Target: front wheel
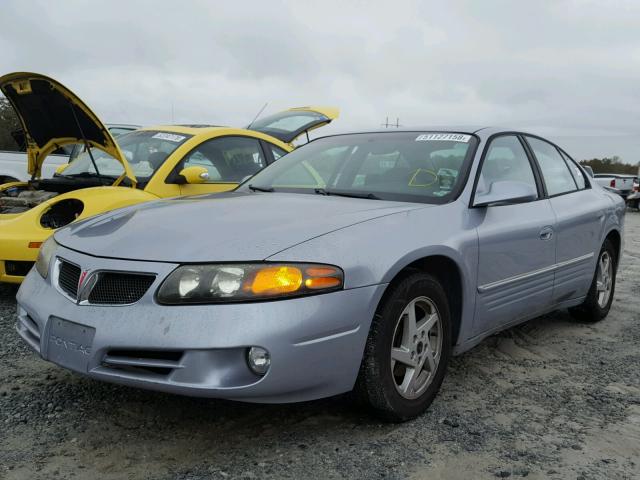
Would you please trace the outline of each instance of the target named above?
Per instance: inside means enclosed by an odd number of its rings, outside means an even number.
[[[391,287],[375,314],[365,348],[364,356],[356,385],[356,393],[383,419],[396,422],[409,420],[424,412],[433,401],[444,378],[451,353],[451,323],[449,307],[445,293],[437,279],[427,274],[416,272],[410,274]]]
[[[570,314],[578,320],[591,323],[599,321],[606,317],[610,309],[614,296],[617,265],[617,258],[616,251],[613,245],[609,240],[605,240],[599,255],[595,273],[593,278],[591,287],[584,302],[580,305],[569,309]]]

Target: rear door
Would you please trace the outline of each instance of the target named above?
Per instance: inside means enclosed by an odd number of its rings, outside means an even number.
[[[247,127],[247,129],[257,131],[274,137],[283,142],[290,144],[298,137],[315,129],[326,125],[330,123],[339,116],[339,109],[332,107],[297,107],[262,118],[255,121]]]
[[[600,249],[599,242],[605,219],[606,207],[601,196],[591,188],[588,180],[573,160],[553,145],[539,138],[527,136],[526,140],[531,148],[539,166],[556,220],[555,232],[556,240],[556,248],[553,302],[557,303],[586,295],[592,281],[595,268],[595,262]]]
[[[490,191],[493,182],[510,180],[529,184],[538,191],[538,199],[529,202],[511,205],[483,207],[475,209],[478,217],[479,260],[476,311],[474,329],[477,334],[497,329],[526,317],[531,317],[549,307],[553,286],[553,267],[555,259],[555,237],[553,233],[555,216],[548,199],[544,198],[542,186],[521,139],[516,134],[507,134],[492,138],[487,146],[478,179],[475,193]]]

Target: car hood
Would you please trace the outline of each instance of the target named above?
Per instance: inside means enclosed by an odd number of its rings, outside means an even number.
[[[40,177],[42,165],[48,155],[62,146],[87,142],[90,145],[104,151],[123,164],[125,175],[135,183],[135,177],[128,163],[108,129],[83,101],[66,87],[55,80],[41,74],[25,72],[15,72],[0,77],[0,90],[10,101],[23,127],[28,159],[28,173],[36,177]]]
[[[139,260],[183,263],[192,262],[213,262],[261,260],[292,246],[333,231],[376,218],[426,206],[419,204],[286,193],[257,193],[230,192],[221,194],[160,200],[102,215],[63,228],[55,234],[56,241],[65,247],[95,256]]]

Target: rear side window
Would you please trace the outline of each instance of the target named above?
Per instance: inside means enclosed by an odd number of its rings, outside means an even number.
[[[514,181],[528,184],[537,191],[536,181],[527,155],[521,143],[517,137],[513,135],[506,135],[495,138],[491,142],[482,166],[481,174],[479,178],[477,189],[477,193],[481,193],[490,192],[493,182],[508,181]]]
[[[561,151],[560,152],[562,156],[566,162],[579,190],[585,189],[587,185],[585,177],[583,172],[573,160]]]
[[[531,137],[527,137],[527,141],[532,149],[540,167],[549,197],[577,190],[576,182],[567,165],[555,146],[545,141]]]

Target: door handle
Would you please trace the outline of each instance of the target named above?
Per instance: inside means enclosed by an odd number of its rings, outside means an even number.
[[[541,230],[539,235],[540,239],[545,241],[548,240],[552,239],[553,235],[553,229],[550,227],[546,227]]]

